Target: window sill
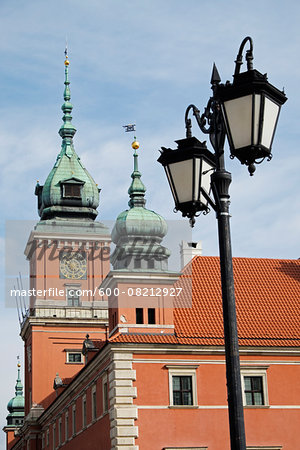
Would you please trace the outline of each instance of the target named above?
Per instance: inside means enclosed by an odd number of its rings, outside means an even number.
[[[244,405],[244,409],[269,409],[270,407],[270,405]]]
[[[75,364],[80,365],[84,365],[84,362],[67,362],[64,364],[77,365]]]
[[[198,405],[169,405],[168,408],[171,409],[197,409],[199,408]]]

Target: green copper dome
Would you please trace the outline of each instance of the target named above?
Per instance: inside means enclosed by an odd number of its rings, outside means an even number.
[[[38,197],[38,209],[41,220],[52,219],[52,218],[61,219],[84,218],[82,219],[94,220],[97,215],[97,208],[99,204],[99,194],[100,190],[91,176],[83,165],[73,146],[73,138],[77,130],[72,123],[72,118],[71,114],[73,107],[70,101],[70,94],[68,74],[68,68],[69,62],[66,55],[65,68],[65,79],[64,102],[62,106],[63,115],[63,123],[59,131],[59,133],[62,138],[62,146],[53,168],[47,178],[44,186],[40,186],[37,182],[35,193]]]
[[[23,386],[21,382],[20,375],[20,364],[18,364],[18,376],[16,381],[15,390],[15,396],[8,403],[7,408],[9,412],[7,418],[7,425],[18,426],[22,425],[25,413],[24,414],[25,408],[25,402],[23,394]]]
[[[143,207],[134,207],[130,209],[122,212],[117,218],[112,234],[113,243],[117,241],[119,236],[130,236],[149,237],[156,236],[156,238],[163,238],[167,232],[167,224],[163,217],[151,210],[149,210]]]
[[[164,218],[155,212],[145,208],[145,195],[146,189],[141,180],[141,174],[138,169],[138,156],[136,152],[134,154],[134,170],[131,176],[132,181],[128,191],[130,198],[128,204],[130,209],[124,211],[118,215],[112,233],[112,241],[116,244],[116,248],[111,258],[114,269],[134,269],[147,270],[151,269],[158,270],[167,270],[167,261],[171,252],[160,244],[167,231],[167,224]]]

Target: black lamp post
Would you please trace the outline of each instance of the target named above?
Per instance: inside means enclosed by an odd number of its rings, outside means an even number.
[[[226,135],[230,146],[231,158],[237,157],[241,163],[247,165],[251,176],[255,170],[255,164],[259,164],[266,158],[271,159],[271,148],[281,106],[287,99],[284,93],[268,83],[267,76],[252,68],[253,45],[251,37],[246,37],[241,44],[237,58],[233,83],[220,84],[221,79],[214,64],[211,81],[213,95],[210,99],[202,115],[195,105],[191,105],[187,108],[185,117],[186,129],[186,139],[175,141],[178,145],[176,150],[168,149],[163,147],[158,161],[164,166],[175,203],[175,210],[181,211],[183,216],[189,218],[192,226],[195,222],[195,217],[202,212],[207,213],[210,205],[216,212],[218,227],[222,294],[227,386],[231,450],[246,450],[238,341],[232,261],[229,214],[229,186],[231,182],[231,174],[225,170],[224,159],[224,143]],[[191,109],[202,132],[208,134],[215,153],[208,151],[205,141],[202,143],[191,134],[191,120],[188,116]],[[250,48],[246,53],[247,71],[240,74],[240,69],[244,47],[248,40]],[[210,190],[213,194],[214,200],[210,197]]]

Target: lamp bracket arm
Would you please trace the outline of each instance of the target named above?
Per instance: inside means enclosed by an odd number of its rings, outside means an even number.
[[[200,111],[195,105],[191,104],[187,107],[185,114],[186,138],[192,137],[192,132],[191,130],[192,126],[192,122],[190,118],[188,117],[189,115],[190,110],[192,110],[195,117],[198,125],[201,131],[206,134],[210,134],[212,132],[212,128],[211,123],[212,114],[210,111],[212,98],[210,98],[208,103],[202,115],[200,115]],[[206,126],[208,122],[209,126]]]
[[[217,206],[216,204],[203,188],[201,188],[201,191],[203,195],[209,204],[216,213],[217,210]]]
[[[215,212],[217,212],[221,211],[221,204],[219,195],[215,182],[211,181],[211,186],[213,194],[215,199],[215,203],[213,208]]]
[[[245,37],[240,46],[238,54],[235,63],[235,71],[234,76],[238,75],[240,72],[240,68],[243,63],[242,61],[243,57],[243,51],[246,44],[249,40],[250,48],[250,49],[246,51],[247,70],[253,70],[253,42],[252,37],[248,36],[246,37]]]

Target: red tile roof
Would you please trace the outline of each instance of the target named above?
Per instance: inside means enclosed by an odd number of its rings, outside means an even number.
[[[240,346],[296,347],[300,345],[300,260],[288,260],[245,258],[233,258],[239,340]],[[160,335],[122,334],[110,339],[115,342],[168,343],[194,345],[223,345],[223,331],[222,304],[219,261],[219,257],[205,257],[201,256],[193,259],[191,263],[187,265],[184,272],[177,285],[183,288],[182,294],[178,297],[174,314],[175,335]]]

